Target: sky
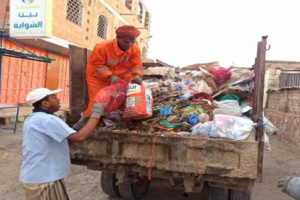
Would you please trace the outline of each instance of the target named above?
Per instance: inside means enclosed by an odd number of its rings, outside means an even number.
[[[300,61],[300,0],[143,0],[143,2],[151,14],[151,21],[149,45],[148,58],[153,59],[158,59],[171,65],[182,67],[193,64],[219,61],[220,66],[227,67],[231,66],[244,67],[250,67],[254,64],[257,48],[257,43],[261,40],[263,35],[268,35],[267,44],[270,48],[266,55],[266,60],[291,61]]]

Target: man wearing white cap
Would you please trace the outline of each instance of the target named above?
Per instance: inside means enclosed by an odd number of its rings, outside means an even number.
[[[71,174],[70,167],[71,167],[69,153],[69,149],[67,139],[80,142],[85,140],[96,126],[103,111],[105,104],[98,103],[94,104],[91,116],[87,124],[82,129],[77,132],[71,128],[62,120],[53,114],[60,109],[60,100],[54,95],[62,90],[60,89],[52,91],[46,88],[40,88],[32,91],[27,95],[26,100],[29,103],[34,106],[33,113],[25,120],[23,128],[23,142],[22,146],[23,152],[23,159],[20,174],[20,181],[23,183],[27,200],[65,200],[69,199],[66,190],[64,179]]]

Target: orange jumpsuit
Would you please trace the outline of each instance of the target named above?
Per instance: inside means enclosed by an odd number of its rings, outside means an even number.
[[[91,111],[94,103],[95,103],[95,97],[99,89],[110,85],[110,80],[108,76],[115,75],[124,80],[128,82],[130,75],[139,74],[137,75],[143,76],[141,54],[139,47],[135,45],[131,46],[128,50],[124,52],[119,48],[116,39],[110,41],[106,41],[102,43],[96,44],[90,56],[86,71],[86,79],[88,88],[89,98],[89,103],[88,108],[84,111],[83,115],[87,116],[91,115]]]

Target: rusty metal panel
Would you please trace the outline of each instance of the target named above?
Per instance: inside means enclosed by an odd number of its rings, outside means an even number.
[[[3,56],[3,78],[1,88],[1,97],[2,95],[1,102],[3,104],[11,104],[26,103],[25,96],[32,90],[41,87],[45,87],[46,67],[46,63],[9,57]],[[5,48],[19,51],[24,53],[24,50],[17,46],[5,40],[4,44]],[[26,48],[30,50],[36,54],[45,56],[46,52],[42,50],[35,49],[26,46]]]
[[[69,58],[70,74],[70,116],[67,120],[69,124],[72,124],[78,121],[80,117],[80,115],[86,108],[88,104],[88,94],[85,75],[86,67],[90,53],[87,49],[71,45],[69,45],[69,50],[70,54]]]

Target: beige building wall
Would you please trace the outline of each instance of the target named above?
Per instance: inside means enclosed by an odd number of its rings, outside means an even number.
[[[80,26],[75,24],[67,19],[67,0],[53,0],[53,36],[66,40],[75,44],[92,50],[95,44],[106,40],[110,40],[116,37],[115,31],[120,25],[129,24],[135,26],[141,31],[141,35],[136,41],[142,52],[144,48],[148,51],[148,42],[145,38],[149,37],[150,27],[150,17],[149,19],[148,26],[145,26],[146,15],[150,16],[150,13],[140,0],[77,0],[81,2],[83,8],[82,19],[82,25]],[[107,31],[107,36],[105,40],[97,35],[98,25],[98,20],[100,15],[104,15],[108,22]],[[127,1],[127,4],[131,2],[131,9],[125,6]],[[138,17],[141,13],[142,9],[142,17]]]

